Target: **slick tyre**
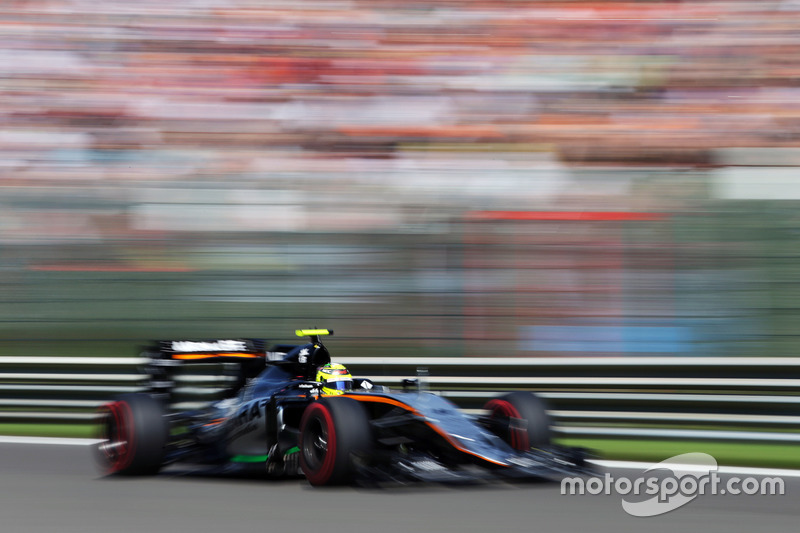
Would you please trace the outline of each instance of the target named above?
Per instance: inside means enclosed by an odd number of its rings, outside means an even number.
[[[310,404],[305,410],[300,423],[300,434],[299,441],[301,469],[310,483],[315,486],[347,484],[353,480],[355,469],[355,460],[366,457],[371,450],[372,438],[368,415],[365,409],[358,401],[348,398],[322,398]]]
[[[146,394],[129,394],[121,397],[116,401],[104,405],[100,411],[101,418],[100,435],[101,441],[96,448],[96,455],[101,466],[107,475],[153,475],[160,471],[168,438],[169,428],[160,403]]]
[[[533,393],[518,391],[491,400],[485,405],[493,430],[504,440],[516,450],[524,451],[550,445],[551,441],[551,434],[550,419],[544,402]]]

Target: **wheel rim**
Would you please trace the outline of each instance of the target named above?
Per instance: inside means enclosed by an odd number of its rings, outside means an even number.
[[[524,451],[530,449],[530,441],[526,425],[519,412],[511,403],[505,400],[495,399],[487,403],[486,407],[490,413],[490,418],[496,420],[501,424],[507,427],[507,431],[508,443],[516,450]]]
[[[319,417],[314,417],[309,423],[306,429],[306,437],[303,443],[303,452],[306,462],[311,469],[318,470],[322,465],[328,452],[328,429]]]
[[[301,467],[309,482],[314,485],[324,485],[330,483],[337,475],[337,434],[333,418],[327,406],[322,402],[316,402],[307,408],[301,421],[300,443],[301,453]]]

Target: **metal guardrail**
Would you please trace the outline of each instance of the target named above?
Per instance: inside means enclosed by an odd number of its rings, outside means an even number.
[[[347,357],[336,358],[359,375],[369,376],[382,385],[397,386],[404,377],[418,376],[424,387],[434,390],[470,411],[478,411],[489,398],[508,390],[530,390],[539,393],[549,403],[556,433],[565,437],[605,437],[800,442],[800,358],[749,357],[743,358],[603,357],[545,358],[415,358]],[[97,407],[115,395],[144,389],[147,376],[137,370],[148,361],[140,357],[0,357],[0,422],[91,423]],[[182,408],[201,405],[218,397],[232,377],[225,375],[219,364],[186,366],[188,372],[176,375],[178,406]]]

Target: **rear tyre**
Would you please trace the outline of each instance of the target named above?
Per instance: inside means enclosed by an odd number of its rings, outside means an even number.
[[[515,449],[522,451],[550,445],[551,441],[550,419],[546,409],[546,405],[538,396],[528,392],[518,391],[490,400],[484,407],[488,413],[494,432]]]
[[[115,401],[101,407],[101,441],[96,448],[96,454],[102,467],[107,475],[155,475],[161,468],[169,431],[161,404],[150,396],[143,394],[128,394]]]
[[[355,399],[343,398],[324,398],[310,404],[306,409],[301,420],[299,441],[301,469],[310,483],[315,486],[344,484],[353,481],[355,470],[354,460],[359,457],[363,458],[370,452],[372,445],[372,438],[368,415],[364,407]]]

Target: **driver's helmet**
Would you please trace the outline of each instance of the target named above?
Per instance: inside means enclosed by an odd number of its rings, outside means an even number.
[[[336,363],[328,363],[317,369],[316,381],[322,383],[322,394],[331,395],[340,395],[347,391],[352,390],[353,383],[352,376],[349,371],[344,365]]]

